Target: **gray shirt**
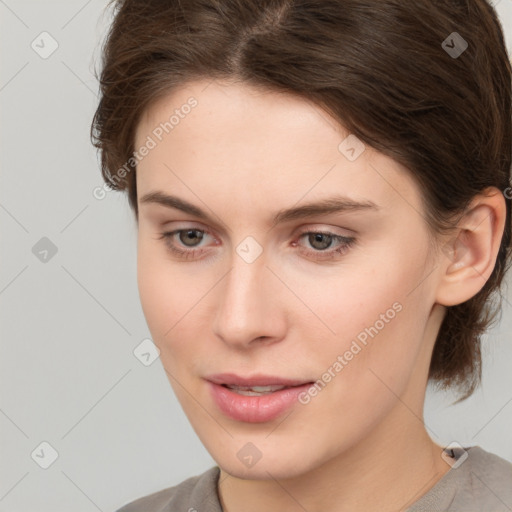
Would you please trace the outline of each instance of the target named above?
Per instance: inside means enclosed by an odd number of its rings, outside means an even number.
[[[512,463],[476,446],[462,450],[454,450],[455,462],[451,468],[430,490],[420,497],[404,512],[512,512]],[[208,512],[223,512],[217,490],[217,485],[220,473],[219,467],[215,466],[201,474],[188,478],[179,484],[140,498],[121,507],[117,512]]]

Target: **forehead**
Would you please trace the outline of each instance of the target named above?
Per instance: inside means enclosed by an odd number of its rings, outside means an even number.
[[[142,117],[136,131],[135,148],[141,148],[150,137],[156,144],[137,166],[137,184],[139,197],[156,189],[179,191],[192,200],[191,192],[203,195],[220,194],[225,198],[237,198],[240,204],[268,203],[287,203],[324,197],[326,192],[335,191],[355,199],[368,199],[380,205],[394,207],[399,199],[419,208],[420,200],[419,191],[406,169],[395,161],[365,145],[322,109],[312,102],[297,95],[262,89],[239,83],[202,80],[188,83],[152,104]]]
[[[261,139],[266,135],[269,140],[274,140],[277,135],[284,136],[293,131],[295,135],[302,135],[314,144],[317,140],[313,133],[321,126],[324,138],[328,129],[336,135],[336,139],[349,133],[324,111],[308,99],[295,94],[257,87],[245,83],[214,80],[199,80],[184,84],[153,103],[145,111],[141,118],[136,135],[139,142],[142,135],[150,130],[168,122],[167,131],[176,138],[183,130],[183,126],[192,128],[187,134],[189,138],[191,130],[204,141],[214,139],[216,143],[228,142],[224,137],[229,136],[231,144],[239,141],[245,135],[257,136]]]

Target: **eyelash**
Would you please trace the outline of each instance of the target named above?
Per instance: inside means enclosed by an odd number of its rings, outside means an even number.
[[[341,257],[350,248],[355,244],[356,240],[354,237],[347,237],[326,231],[304,231],[299,234],[299,239],[307,235],[314,235],[318,234],[332,237],[334,241],[339,241],[342,245],[337,249],[321,251],[322,250],[299,250],[299,252],[304,253],[319,261],[331,260],[336,258],[337,254]],[[207,234],[212,235],[209,230],[194,228],[183,228],[174,231],[162,233],[157,239],[160,240],[164,239],[166,245],[170,252],[185,259],[191,259],[204,251],[196,249],[181,249],[171,244],[172,237],[177,234],[188,231],[196,231]],[[318,257],[319,254],[328,256]]]

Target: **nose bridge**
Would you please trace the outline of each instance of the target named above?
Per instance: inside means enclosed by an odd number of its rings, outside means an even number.
[[[270,297],[272,285],[270,281],[274,277],[266,266],[266,262],[261,245],[258,249],[253,240],[245,240],[236,247],[232,257],[232,266],[224,281],[217,307],[214,328],[216,334],[227,343],[240,346],[248,345],[254,339],[266,336],[274,337],[278,334],[272,326],[272,318],[276,319],[277,311],[270,311],[271,305]]]

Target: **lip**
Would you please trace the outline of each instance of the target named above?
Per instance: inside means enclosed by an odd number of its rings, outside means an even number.
[[[216,374],[205,377],[205,379],[216,384],[222,385],[222,384],[242,386],[263,386],[272,385],[295,386],[313,382],[311,381],[292,379],[286,379],[276,376],[274,376],[259,374],[249,377],[245,377],[239,376],[233,373],[223,373],[221,374]]]
[[[313,382],[306,382],[293,379],[285,379],[277,377],[261,375],[245,378],[232,374],[219,374],[221,375],[210,376],[206,379],[213,400],[223,414],[235,420],[248,423],[261,423],[270,421],[284,414],[288,409],[297,404],[299,395],[307,391]],[[289,386],[283,389],[259,396],[251,396],[241,395],[229,389],[221,384],[244,386],[255,386],[276,385]]]

